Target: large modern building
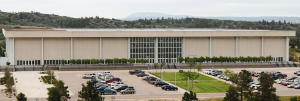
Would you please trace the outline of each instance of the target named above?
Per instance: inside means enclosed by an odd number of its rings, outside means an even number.
[[[289,57],[289,36],[295,36],[295,31],[261,30],[240,30],[218,29],[3,29],[3,33],[6,38],[6,43],[7,61],[14,65],[30,65],[59,64],[61,60],[80,59],[107,59],[120,58],[147,59],[151,63],[164,61],[168,63],[172,63],[177,62],[177,57],[194,57],[207,56],[211,57],[216,56],[227,56],[231,57],[248,56],[267,56],[271,55],[275,59],[272,61],[287,61]]]

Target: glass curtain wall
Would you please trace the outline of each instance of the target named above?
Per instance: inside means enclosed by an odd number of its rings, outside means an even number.
[[[182,55],[182,39],[184,38],[180,37],[159,37],[158,40],[158,62],[160,63],[164,61],[166,63],[176,63],[177,61],[177,57],[181,57]]]
[[[135,59],[135,60],[138,59],[144,60],[144,59],[148,60],[148,63],[154,63],[154,56],[155,42],[155,38],[151,37],[131,37],[130,40],[130,58]]]

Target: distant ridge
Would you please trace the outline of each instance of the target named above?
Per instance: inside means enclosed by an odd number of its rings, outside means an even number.
[[[171,18],[177,19],[189,17],[198,18],[214,19],[225,20],[245,21],[262,21],[263,19],[270,22],[270,21],[274,20],[275,21],[279,21],[279,20],[283,22],[285,20],[287,21],[285,22],[300,23],[300,17],[286,17],[274,16],[270,16],[252,17],[225,17],[227,16],[221,17],[202,17],[186,15],[174,15],[161,13],[149,12],[142,12],[140,13],[135,13],[128,16],[122,19],[123,20],[129,20],[129,21],[141,19],[146,19],[144,18],[151,19],[149,18],[155,19],[164,17],[164,19]]]

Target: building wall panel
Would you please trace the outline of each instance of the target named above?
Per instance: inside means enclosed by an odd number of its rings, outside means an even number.
[[[100,38],[73,38],[73,58],[76,59],[99,59],[100,57]]]
[[[41,38],[15,38],[14,41],[14,65],[18,64],[17,63],[17,60],[41,60]]]
[[[188,57],[199,57],[203,56],[204,57],[209,56],[209,38],[185,38],[185,56]]]
[[[283,61],[286,61],[285,56],[285,38],[283,37],[281,38],[264,38],[264,42],[263,46],[264,48],[263,53],[264,51],[263,55],[265,56],[269,56],[271,55],[273,57],[283,57]]]
[[[261,56],[261,38],[238,38],[238,56],[241,56],[245,57],[249,56],[254,57],[254,56],[258,57]]]
[[[69,38],[45,38],[43,39],[44,43],[43,47],[44,55],[44,60],[53,60],[70,59],[71,57],[71,39]]]
[[[211,42],[212,56],[212,57],[215,56],[217,57],[222,56],[226,56],[235,57],[235,38],[212,38]]]
[[[102,42],[102,58],[105,59],[122,58],[128,58],[128,38],[101,38]]]

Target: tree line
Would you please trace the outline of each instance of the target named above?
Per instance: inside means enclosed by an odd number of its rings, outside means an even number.
[[[245,62],[256,62],[254,63],[258,62],[262,62],[261,63],[265,61],[269,61],[269,62],[273,60],[273,58],[270,54],[270,56],[265,56],[267,57],[262,56],[258,57],[251,57],[249,56],[245,57],[241,56],[239,57],[235,57],[219,56],[220,57],[213,56],[212,58],[207,56],[205,57],[202,56],[197,58],[198,57],[189,58],[191,57],[184,57],[186,58],[181,57],[177,57],[177,62],[178,60],[180,64],[181,63],[184,61],[186,63],[195,62],[199,62],[201,63],[206,62],[208,63],[210,61],[214,63],[219,62],[222,64],[224,62],[228,62],[226,63],[233,62],[235,63],[239,61],[242,63]]]
[[[106,63],[109,64],[116,63],[120,63],[124,64],[128,63],[132,64],[130,63],[148,63],[148,60],[144,59],[131,59],[133,58],[128,59],[124,58],[120,59],[119,58],[115,58],[113,59],[72,59],[69,61],[71,65],[72,64],[97,64],[101,63],[102,64]],[[67,64],[67,60],[62,60],[61,64],[62,63],[63,64]]]

